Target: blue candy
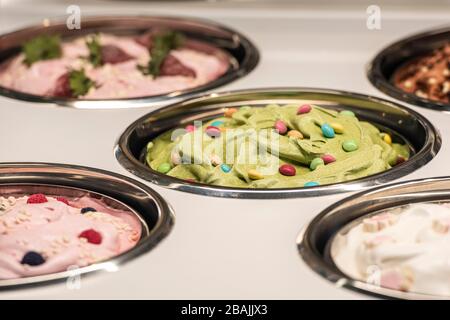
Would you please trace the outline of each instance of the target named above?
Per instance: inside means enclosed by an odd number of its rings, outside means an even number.
[[[335,132],[333,128],[328,124],[323,124],[321,127],[322,132],[325,137],[328,138],[334,138],[335,134]]]
[[[231,171],[231,167],[226,164],[223,164],[220,166],[222,171],[226,173],[230,172]]]
[[[310,181],[312,182],[308,182],[304,184],[304,187],[309,187],[318,186],[319,184],[318,182]]]
[[[224,125],[224,121],[218,120],[215,121],[210,124],[210,126],[214,126],[217,127],[222,125],[223,123]]]

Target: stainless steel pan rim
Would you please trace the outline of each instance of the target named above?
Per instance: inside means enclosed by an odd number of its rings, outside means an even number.
[[[208,94],[204,96],[190,99],[180,103],[172,104],[161,109],[150,112],[137,120],[129,126],[119,138],[115,148],[115,155],[120,164],[130,172],[139,177],[158,185],[172,189],[208,196],[250,199],[276,199],[302,197],[311,197],[359,190],[391,181],[410,173],[429,162],[439,151],[441,144],[441,138],[436,128],[425,118],[418,113],[397,103],[367,95],[335,90],[308,88],[261,88]],[[150,123],[156,128],[162,129],[158,123],[158,119],[169,123],[171,128],[175,127],[187,119],[191,121],[196,118],[196,112],[200,112],[204,109],[209,116],[223,112],[224,107],[244,105],[272,103],[287,103],[295,101],[309,101],[313,99],[324,101],[366,104],[383,107],[414,119],[424,132],[424,143],[408,161],[389,170],[367,177],[347,182],[306,188],[262,189],[234,188],[208,185],[188,182],[163,174],[151,169],[142,162],[130,146],[141,128],[150,127]],[[373,115],[378,112],[380,117],[385,117],[385,111],[372,111]],[[146,134],[142,133],[140,139],[147,140]],[[174,117],[179,114],[179,118]]]
[[[339,231],[353,221],[373,212],[400,206],[414,202],[445,201],[450,201],[450,176],[444,176],[399,182],[373,188],[353,195],[343,199],[326,208],[301,230],[297,238],[297,247],[300,255],[304,262],[315,272],[332,283],[336,288],[344,288],[380,298],[397,299],[450,299],[450,297],[410,292],[403,292],[377,286],[350,278],[337,267],[329,256],[330,243]]]
[[[450,112],[450,104],[423,98],[419,97],[414,94],[405,92],[397,87],[392,83],[390,78],[397,67],[418,54],[422,54],[430,51],[438,47],[444,42],[448,42],[450,38],[450,26],[439,28],[410,36],[391,44],[380,51],[368,65],[366,70],[367,76],[372,85],[384,93],[392,97],[405,102],[422,107],[428,108],[439,111]],[[391,62],[389,59],[395,59]]]
[[[41,25],[32,26],[0,36],[0,62],[23,41],[43,33],[59,33],[71,37],[100,30],[107,31],[141,30],[153,26],[171,26],[175,29],[194,33],[202,37],[202,41],[210,43],[229,56],[230,68],[226,74],[207,84],[193,88],[154,96],[116,99],[80,99],[45,97],[17,91],[0,86],[0,95],[15,99],[33,102],[50,103],[59,106],[83,109],[114,109],[159,106],[170,101],[178,101],[182,98],[191,97],[224,85],[236,80],[246,75],[256,67],[259,61],[259,51],[251,41],[242,34],[223,25],[205,19],[164,16],[126,15],[128,16],[113,15],[109,16],[101,16],[83,17],[81,30],[67,30],[65,21],[45,19]]]
[[[42,187],[67,189],[92,193],[111,199],[115,202],[130,209],[140,219],[144,229],[144,234],[136,246],[124,253],[108,260],[72,270],[44,275],[5,280],[0,280],[0,291],[39,285],[62,281],[74,277],[91,275],[100,271],[116,272],[126,263],[149,251],[153,248],[170,233],[174,223],[174,216],[172,208],[157,192],[145,185],[130,178],[117,174],[99,169],[65,164],[45,163],[32,162],[28,163],[15,163],[0,163],[0,186],[8,186],[12,185],[20,188],[24,186]]]

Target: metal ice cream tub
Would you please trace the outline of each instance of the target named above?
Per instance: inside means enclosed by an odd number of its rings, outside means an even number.
[[[269,88],[219,93],[215,93],[173,104],[162,109],[151,112],[132,123],[119,138],[116,148],[116,157],[123,167],[132,173],[155,184],[177,190],[211,196],[239,198],[281,198],[315,196],[350,191],[354,191],[391,181],[408,174],[424,165],[434,157],[440,148],[441,140],[438,131],[426,118],[412,110],[399,104],[371,96],[341,91],[301,88]],[[411,156],[409,160],[386,171],[366,177],[347,182],[311,187],[267,189],[233,188],[189,182],[166,175],[151,169],[145,163],[146,144],[161,133],[179,126],[185,126],[193,121],[210,119],[222,115],[226,108],[243,106],[260,107],[267,104],[305,104],[305,103],[317,105],[336,110],[350,110],[356,113],[359,119],[369,122],[392,135],[395,140],[408,145],[411,151]]]
[[[449,299],[445,296],[396,290],[381,286],[375,282],[355,279],[348,275],[345,270],[340,270],[333,254],[338,246],[338,239],[366,218],[388,211],[399,212],[407,205],[415,203],[435,203],[448,202],[450,198],[450,177],[438,177],[436,178],[428,178],[403,182],[382,186],[358,193],[342,200],[328,207],[318,215],[303,229],[298,237],[297,244],[300,255],[310,268],[339,288],[344,288],[379,297],[406,299]]]
[[[112,258],[82,267],[61,272],[28,277],[0,280],[0,289],[12,289],[27,285],[35,285],[98,272],[103,270],[115,271],[120,270],[123,264],[148,252],[169,234],[174,222],[174,218],[172,210],[165,200],[158,194],[150,188],[129,178],[102,170],[92,168],[69,165],[40,163],[2,163],[0,167],[0,195],[5,198],[10,197],[21,197],[25,195],[40,193],[50,196],[60,196],[71,199],[87,196],[111,208],[125,211],[141,223],[141,236],[134,247]]]
[[[386,47],[378,53],[368,66],[367,71],[367,75],[372,84],[382,92],[396,99],[419,106],[441,111],[450,111],[450,104],[420,97],[412,93],[408,93],[395,86],[393,79],[394,73],[406,63],[445,45],[450,42],[450,27],[445,27],[439,29],[431,30],[402,39]]]
[[[221,76],[211,82],[189,89],[170,92],[166,94],[161,94],[132,98],[108,99],[88,99],[60,98],[40,96],[17,91],[0,86],[0,95],[16,99],[37,102],[51,103],[63,106],[92,109],[100,108],[104,109],[111,108],[130,108],[146,106],[156,106],[169,101],[174,101],[211,90],[229,83],[244,76],[257,66],[259,59],[259,52],[249,39],[238,32],[229,28],[210,21],[190,18],[142,16],[95,16],[82,18],[81,29],[68,30],[65,21],[55,21],[47,19],[40,25],[33,26],[0,36],[0,63],[20,52],[20,47],[24,42],[41,35],[60,35],[63,41],[89,34],[102,32],[117,35],[137,36],[151,29],[180,31],[188,40],[192,40],[209,45],[214,50],[213,54],[218,57],[227,61],[229,65],[228,70]]]

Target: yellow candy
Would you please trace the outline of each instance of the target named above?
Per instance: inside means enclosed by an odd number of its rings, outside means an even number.
[[[263,179],[264,178],[262,174],[257,171],[253,169],[252,169],[248,171],[248,175],[250,179],[255,180]]]
[[[390,135],[386,133],[383,135],[383,139],[385,143],[386,142],[388,144],[392,144],[392,139]]]
[[[341,134],[344,132],[344,128],[341,124],[337,123],[331,123],[330,125],[334,130],[336,133]]]
[[[291,130],[286,134],[290,137],[301,139],[303,139],[304,138],[302,133],[296,130]]]
[[[227,108],[224,113],[225,117],[232,117],[233,114],[238,111],[236,108]]]

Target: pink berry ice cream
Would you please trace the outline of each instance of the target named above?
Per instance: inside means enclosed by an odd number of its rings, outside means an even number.
[[[229,60],[224,52],[207,44],[185,38],[181,34],[171,31],[152,31],[140,36],[118,36],[110,34],[93,34],[62,42],[58,36],[41,36],[24,43],[21,53],[0,64],[0,86],[13,90],[40,96],[86,99],[111,99],[130,98],[159,95],[194,88],[212,82],[226,73],[230,66]]]
[[[111,258],[129,250],[135,246],[140,239],[142,230],[141,223],[131,212],[110,208],[100,201],[86,196],[76,199],[68,199],[61,197],[52,197],[41,194],[34,194],[30,196],[0,198],[0,279],[11,279],[41,275],[66,271],[70,268],[82,267]]]

